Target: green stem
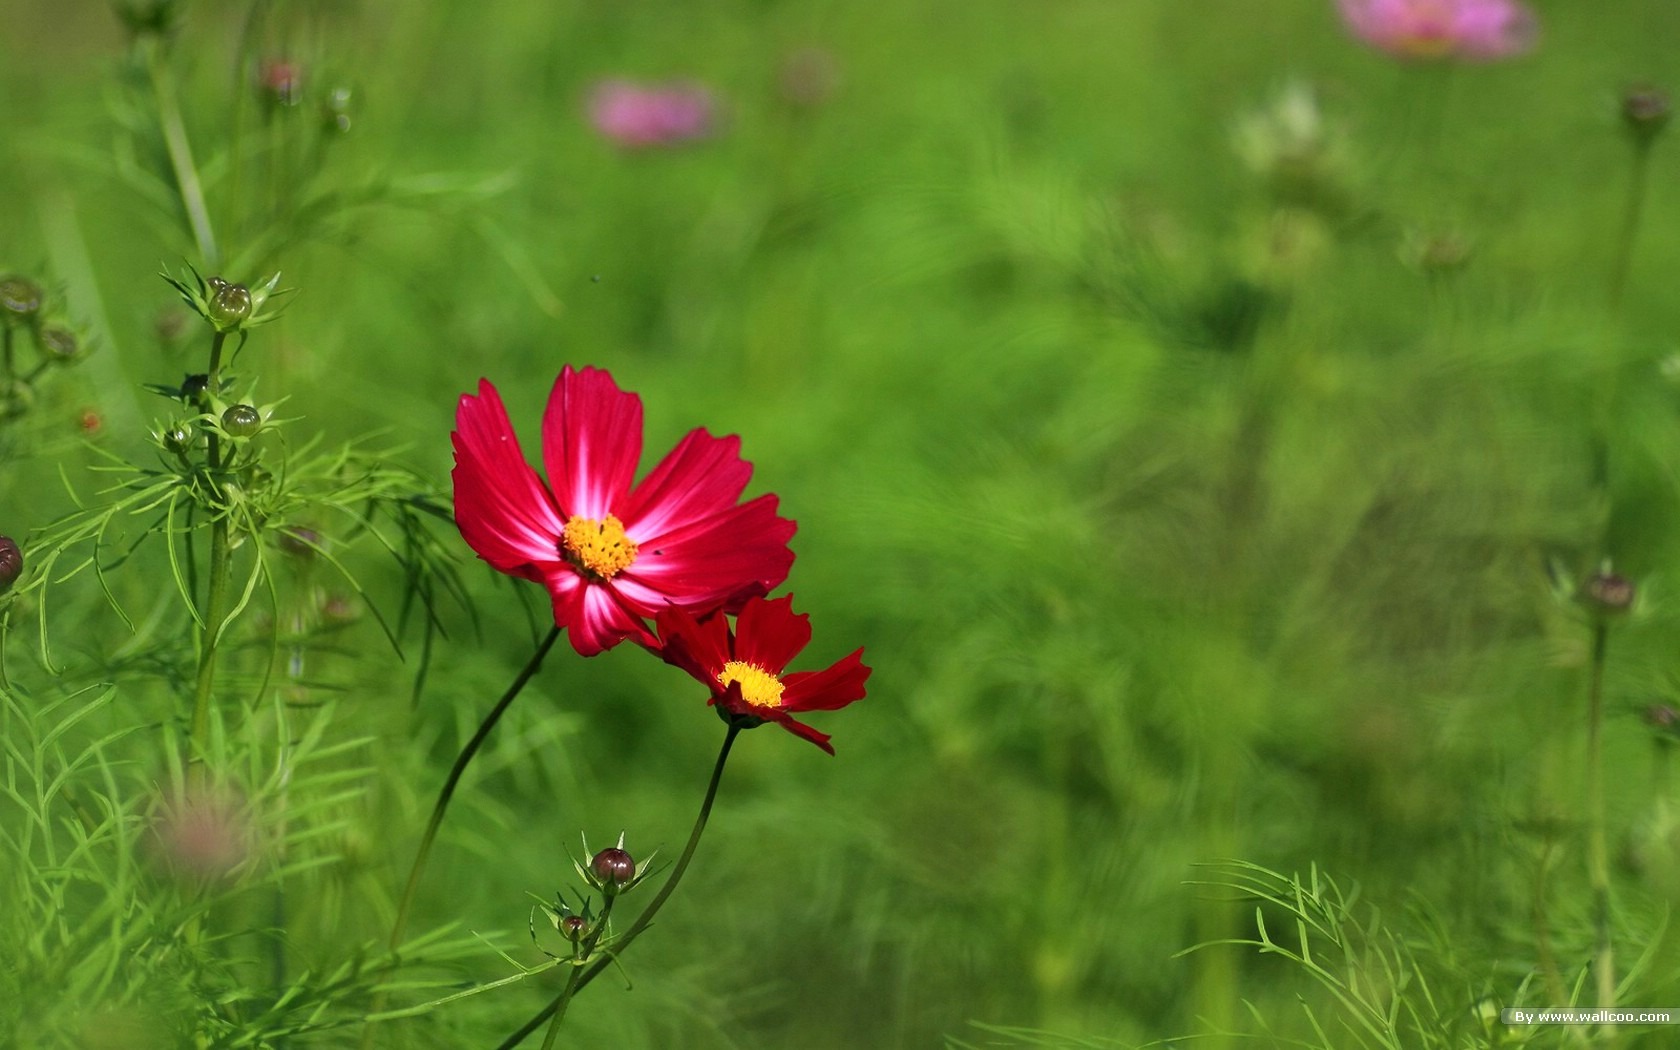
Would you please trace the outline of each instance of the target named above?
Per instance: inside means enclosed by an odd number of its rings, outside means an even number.
[[[400,899],[388,944],[393,957],[401,944],[424,870],[448,805],[465,770],[503,714],[538,670],[547,654],[560,636],[561,628],[555,625],[540,643],[527,663],[483,721],[457,757],[435,802]],[[387,996],[381,991],[374,999],[369,1015],[379,1014],[384,1008]],[[372,1045],[373,1026],[364,1026],[360,1046],[365,1050]]]
[[[193,157],[174,83],[167,70],[162,47],[157,42],[148,40],[144,43],[146,62],[158,110],[160,125],[182,205],[204,265],[213,269],[219,265],[218,252],[201,181]]]
[[[195,745],[203,750],[206,735],[214,680],[217,647],[225,614],[224,610],[231,555],[228,521],[225,513],[212,511],[209,581],[203,618],[203,629],[195,687],[190,736]],[[210,473],[208,484],[219,487],[218,474],[222,467],[219,442],[213,432],[209,438],[208,464]],[[210,358],[210,390],[214,390],[225,334],[218,331],[213,337]]]
[[[606,957],[589,966],[575,982],[571,981],[555,1000],[541,1010],[499,1045],[497,1050],[512,1050],[552,1016],[560,1014],[571,997],[602,972],[613,958],[623,953],[629,946],[649,925],[657,913],[679,884],[694,854],[706,826],[728,756],[740,729],[731,722],[721,747],[697,818],[685,847],[670,876],[647,907],[625,933],[615,939],[612,952]],[[557,1022],[550,1029],[549,1041],[558,1026]]]
[[[506,710],[538,670],[543,660],[560,635],[561,629],[554,626],[539,645],[528,662],[483,721],[457,757],[445,781],[432,810],[399,904],[389,943],[393,953],[400,945],[421,878],[446,810],[464,772]]]
[[[1603,714],[1603,677],[1607,651],[1608,625],[1602,618],[1595,625],[1589,696],[1589,726],[1587,746],[1588,860],[1596,937],[1593,967],[1596,979],[1598,1007],[1604,1009],[1614,1008],[1615,981],[1610,908],[1608,851],[1606,842],[1601,737]],[[1614,1032],[1606,1028],[1612,1042]]]
[[[578,989],[582,987],[581,977],[585,963],[592,955],[607,926],[616,898],[609,895],[605,901],[601,915],[578,952],[565,986],[556,1002],[552,1020],[542,1045],[542,1050],[552,1050],[560,1030],[567,1007]]]
[[[1635,149],[1627,197],[1612,263],[1609,291],[1609,304],[1613,313],[1619,313],[1631,264],[1634,246],[1643,211],[1648,177],[1650,149],[1648,141],[1635,144]]]
[[[4,378],[9,380],[15,377],[15,329],[9,323],[3,326],[3,356]]]

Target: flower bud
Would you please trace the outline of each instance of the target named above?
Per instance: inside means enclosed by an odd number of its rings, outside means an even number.
[[[40,311],[44,294],[38,284],[22,276],[10,275],[0,279],[0,313],[8,326],[32,321]]]
[[[50,361],[57,364],[71,364],[82,356],[83,347],[78,337],[74,331],[63,325],[52,324],[42,327],[38,337],[38,345],[43,355]]]
[[[264,62],[259,69],[258,82],[259,91],[264,103],[271,107],[295,107],[302,100],[302,70],[298,64],[280,59],[272,59]]]
[[[196,406],[202,406],[209,384],[209,375],[202,373],[186,375],[180,387],[180,396],[183,401]]]
[[[602,892],[612,897],[635,881],[636,865],[630,854],[621,848],[611,847],[599,851],[590,862],[590,872]]]
[[[1604,568],[1587,579],[1582,588],[1581,597],[1589,609],[1601,615],[1610,616],[1623,614],[1629,611],[1634,603],[1636,592],[1635,584],[1626,577]]]
[[[252,314],[252,298],[250,290],[244,285],[227,283],[220,278],[212,277],[207,281],[213,293],[208,303],[207,316],[218,331],[225,332],[235,330]]]
[[[21,550],[12,538],[0,535],[0,595],[10,590],[22,573],[24,566]]]
[[[342,86],[331,88],[321,105],[321,125],[324,132],[334,134],[344,134],[350,131],[352,124],[351,110],[352,96],[350,89]]]
[[[228,408],[221,416],[222,429],[230,436],[236,438],[245,438],[256,434],[262,425],[262,418],[257,409],[247,404],[237,404]]]
[[[574,944],[579,943],[587,933],[590,925],[588,919],[581,915],[573,914],[561,917],[556,924],[561,935]]]
[[[165,450],[173,454],[182,455],[190,451],[196,442],[197,431],[189,422],[176,422],[167,426],[159,436],[160,443]]]
[[[23,378],[0,385],[0,418],[18,418],[28,413],[35,403],[35,392],[33,386]]]
[[[287,554],[300,559],[312,558],[322,543],[319,533],[312,529],[302,526],[294,525],[281,528],[278,533],[277,546]]]
[[[1621,109],[1624,125],[1637,145],[1646,146],[1662,132],[1671,118],[1671,103],[1668,94],[1659,88],[1646,85],[1631,88],[1624,92],[1621,103]]]

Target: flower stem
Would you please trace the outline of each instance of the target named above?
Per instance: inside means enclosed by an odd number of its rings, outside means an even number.
[[[1647,188],[1650,150],[1650,141],[1641,141],[1635,145],[1628,192],[1613,259],[1609,288],[1609,304],[1613,313],[1619,313],[1631,264],[1634,247],[1643,211]]]
[[[212,511],[209,577],[203,620],[203,630],[195,686],[190,738],[202,752],[205,742],[214,680],[217,649],[225,615],[226,595],[231,556],[227,513]],[[218,486],[217,475],[223,466],[217,437],[213,432],[209,437],[208,463],[210,474],[209,483],[213,488]],[[210,357],[210,385],[207,389],[213,390],[226,333],[218,332],[213,335]]]
[[[203,263],[213,269],[219,265],[218,251],[201,182],[191,150],[174,83],[167,70],[162,45],[149,40],[144,43],[146,64],[158,110],[160,124],[180,200]]]
[[[1601,736],[1603,716],[1603,678],[1607,649],[1609,624],[1601,617],[1595,625],[1589,693],[1589,722],[1587,746],[1588,860],[1596,937],[1593,967],[1596,979],[1598,1008],[1613,1009],[1616,987],[1611,929],[1608,852],[1606,844]]]
[[[504,713],[538,669],[561,633],[561,628],[552,627],[524,667],[483,721],[457,757],[440,791],[425,829],[398,908],[389,943],[393,953],[401,943],[420,880],[445,813],[462,775]]]
[[[574,978],[554,1001],[540,1011],[499,1045],[497,1050],[512,1050],[552,1016],[556,1017],[544,1046],[549,1047],[558,1027],[558,1018],[571,998],[607,967],[612,958],[622,953],[650,924],[657,913],[679,884],[695,852],[706,825],[732,745],[740,731],[738,726],[730,724],[720,750],[697,818],[685,847],[670,876],[647,907],[624,934],[616,938],[610,955],[595,962]]]
[[[388,944],[393,957],[401,944],[424,870],[448,805],[465,770],[503,714],[537,671],[561,633],[561,628],[554,626],[540,643],[527,663],[485,718],[457,757],[435,802],[400,899]],[[385,1007],[386,995],[382,990],[374,1000],[368,1016],[379,1014]],[[372,1045],[373,1026],[368,1025],[363,1028],[361,1047],[366,1050]]]
[[[585,963],[591,956],[607,926],[616,898],[608,896],[605,901],[601,915],[579,951],[565,986],[555,1004],[552,1020],[542,1045],[542,1050],[553,1050],[569,1002],[582,985],[581,977]]]

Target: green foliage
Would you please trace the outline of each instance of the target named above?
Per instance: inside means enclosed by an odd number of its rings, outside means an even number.
[[[1478,67],[1400,66],[1347,40],[1329,0],[1018,4],[208,4],[173,0],[106,11],[25,2],[1,39],[3,268],[42,288],[41,325],[11,324],[0,409],[0,532],[23,542],[27,572],[0,602],[0,1042],[34,1047],[355,1046],[377,1001],[372,1046],[494,1046],[558,991],[563,974],[529,939],[527,899],[567,885],[566,843],[618,834],[675,853],[694,813],[718,727],[688,679],[637,652],[549,660],[464,779],[399,952],[383,951],[405,871],[448,765],[547,627],[544,595],[477,569],[449,522],[450,406],[483,375],[498,383],[516,420],[533,420],[561,363],[602,365],[646,399],[650,453],[695,425],[741,436],[756,479],[800,525],[792,588],[814,619],[813,666],[863,644],[876,671],[868,701],[829,718],[837,760],[764,733],[744,735],[683,894],[568,1015],[568,1038],[636,1047],[1371,1046],[1605,1045],[1605,1032],[1483,1029],[1480,1006],[1592,1003],[1595,941],[1585,757],[1594,626],[1563,594],[1609,557],[1642,597],[1607,636],[1602,735],[1618,1002],[1680,1003],[1680,809],[1672,767],[1680,449],[1674,130],[1635,151],[1621,129],[1615,92],[1672,67],[1673,6],[1536,4],[1545,31],[1532,57]],[[727,116],[712,140],[669,151],[616,148],[587,125],[589,88],[601,77],[695,78],[717,91]],[[297,295],[207,368],[214,279],[261,286],[281,268]],[[185,875],[161,856],[177,816],[244,828],[243,848]],[[74,329],[83,350],[40,370],[47,323]],[[1246,902],[1185,887],[1202,861],[1246,857],[1208,876]],[[1665,1029],[1621,1029],[1619,1050],[1664,1046]],[[221,422],[236,403],[259,410],[253,436]]]

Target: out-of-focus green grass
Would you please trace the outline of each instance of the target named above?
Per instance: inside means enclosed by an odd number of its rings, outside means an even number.
[[[1137,1041],[1240,1020],[1245,997],[1290,1029],[1297,976],[1235,948],[1175,958],[1181,947],[1245,931],[1248,918],[1187,885],[1198,861],[1240,857],[1295,871],[1317,861],[1397,912],[1415,891],[1490,985],[1461,991],[1510,993],[1527,962],[1535,815],[1577,816],[1587,634],[1546,596],[1549,557],[1581,572],[1606,553],[1647,585],[1651,613],[1613,639],[1610,821],[1629,857],[1653,802],[1637,706],[1671,692],[1680,393],[1663,365],[1680,346],[1678,150],[1660,141],[1623,312],[1606,309],[1607,282],[1629,166],[1614,107],[1621,86],[1672,69],[1680,15],[1663,3],[1538,4],[1546,34],[1533,57],[1450,71],[1401,67],[1346,40],[1328,2],[742,3],[295,6],[275,11],[271,44],[356,92],[355,127],[333,162],[345,183],[443,173],[471,188],[442,206],[369,208],[347,233],[273,259],[299,292],[284,321],[254,337],[249,368],[331,435],[392,430],[416,464],[446,472],[454,398],[485,375],[498,384],[532,453],[544,394],[562,363],[603,365],[646,400],[650,457],[694,425],[742,435],[756,478],[800,523],[791,589],[814,620],[813,666],[863,644],[875,669],[868,701],[818,723],[835,734],[835,760],[770,729],[743,739],[690,882],[625,962],[635,990],[606,979],[574,1007],[579,1037],[658,1047],[922,1047],[977,1020]],[[579,829],[674,854],[685,833],[721,729],[683,676],[625,648],[588,663],[559,651],[499,733],[445,829],[419,919],[522,937],[527,898],[566,883]],[[87,157],[112,137],[101,96],[121,39],[101,5],[18,2],[0,46],[6,260],[51,265],[85,301],[96,288],[106,326],[81,399],[126,424],[156,411],[125,386],[190,370],[149,337],[167,290],[152,274],[187,251]],[[347,896],[394,893],[448,758],[527,654],[527,614],[488,572],[476,577],[482,633],[455,622],[420,711],[401,688],[369,688],[359,720],[390,741]],[[1312,81],[1348,144],[1349,221],[1278,215],[1230,145],[1232,124],[1294,77]],[[726,99],[728,120],[713,142],[629,155],[596,138],[581,116],[587,86],[606,75],[695,77]],[[207,128],[234,91],[219,14],[192,6],[189,117]],[[543,998],[513,989],[407,1030],[415,1046],[506,1030]],[[801,47],[830,54],[840,75],[832,98],[802,108],[778,92],[778,70]],[[8,480],[0,531],[20,533],[66,506],[47,472]],[[1430,280],[1402,258],[1406,233],[1458,233],[1473,245],[1464,269]],[[1665,900],[1679,890],[1672,856],[1622,870],[1626,895]],[[1594,399],[1610,388],[1608,496],[1592,483]],[[340,918],[343,942],[383,937],[389,915],[356,905]],[[1566,840],[1556,882],[1585,914],[1578,847]]]

